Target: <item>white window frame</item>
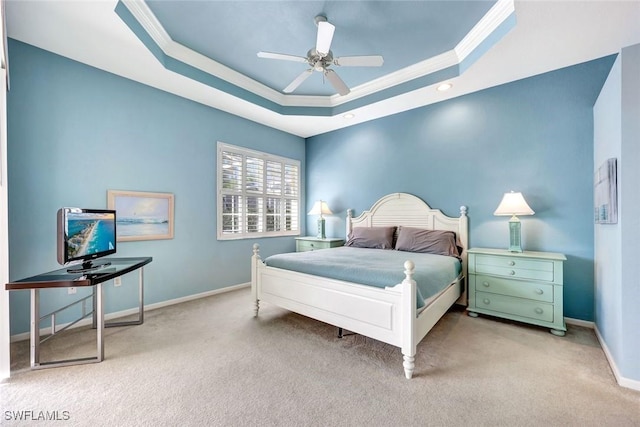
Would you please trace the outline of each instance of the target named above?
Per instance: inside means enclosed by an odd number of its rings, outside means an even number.
[[[217,145],[217,240],[231,240],[287,236],[296,236],[300,235],[302,209],[301,187],[301,172],[300,161],[225,143],[218,140]],[[242,200],[246,201],[247,196],[253,196],[260,195],[266,204],[266,198],[281,198],[280,215],[280,223],[283,228],[286,224],[286,214],[284,204],[285,200],[293,200],[297,202],[298,209],[296,229],[271,231],[253,232],[248,232],[247,209],[242,209],[241,218],[242,229],[240,232],[228,233],[223,232],[223,199],[224,195],[235,195],[242,196]],[[265,184],[261,193],[248,192],[244,184],[240,190],[227,189],[223,188],[223,151],[242,156],[242,183],[245,183],[247,174],[246,161],[247,156],[270,162],[282,163],[282,190],[280,196],[267,193],[266,179],[267,167],[264,168]],[[298,172],[295,196],[284,195],[284,183],[285,165],[295,166]],[[262,220],[266,227],[267,210],[265,205],[262,211]]]

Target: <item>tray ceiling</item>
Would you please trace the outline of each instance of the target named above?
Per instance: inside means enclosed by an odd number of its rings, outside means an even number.
[[[304,137],[337,129],[618,52],[623,47],[640,42],[640,2],[557,1],[553,2],[501,0],[493,1],[197,1],[176,0],[8,1],[6,7],[9,37],[186,98]],[[294,93],[286,94],[282,89],[305,69],[306,64],[257,58],[258,50],[302,56],[314,45],[317,30],[313,18],[322,13],[335,27],[331,49],[338,56],[382,54],[384,61],[382,68],[334,67],[352,92],[345,96],[338,95],[321,73],[313,73]],[[436,92],[435,87],[444,80],[454,85],[448,92]]]

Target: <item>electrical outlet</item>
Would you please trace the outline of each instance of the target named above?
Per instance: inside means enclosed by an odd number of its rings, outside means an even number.
[[[68,289],[68,293],[69,295],[74,294],[76,294],[77,288],[75,287],[69,287]]]
[[[121,286],[122,282],[121,277],[117,277],[115,278],[114,279],[114,286],[116,287]]]

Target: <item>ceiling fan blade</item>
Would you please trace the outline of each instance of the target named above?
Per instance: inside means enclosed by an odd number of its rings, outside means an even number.
[[[378,55],[371,55],[369,56],[350,56],[335,58],[333,62],[335,65],[342,66],[350,66],[373,67],[378,67],[383,65],[384,61],[382,56]]]
[[[324,74],[329,81],[339,94],[343,96],[349,94],[350,90],[338,75],[336,72],[330,69],[326,69]]]
[[[257,56],[261,58],[271,59],[284,60],[298,62],[307,62],[307,58],[293,55],[283,54],[278,53],[266,52],[261,51],[257,53]]]
[[[335,30],[335,26],[326,21],[319,21],[318,24],[318,28],[316,46],[316,52],[322,57],[326,56],[329,52],[332,41],[333,35]]]
[[[305,80],[313,73],[313,68],[306,70],[303,72],[286,87],[286,88],[282,91],[286,93],[290,93],[292,92]]]

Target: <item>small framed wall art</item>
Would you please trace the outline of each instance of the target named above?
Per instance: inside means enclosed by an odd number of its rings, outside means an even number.
[[[617,223],[618,214],[617,201],[617,158],[609,158],[597,169],[594,175],[594,216],[596,224],[613,224]]]
[[[107,190],[108,208],[116,210],[116,236],[118,242],[125,241],[172,239],[174,235],[174,195],[170,193],[142,192],[133,191]]]

